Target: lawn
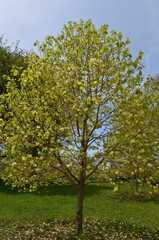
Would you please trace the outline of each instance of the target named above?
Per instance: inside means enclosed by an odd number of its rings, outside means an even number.
[[[73,188],[68,185],[57,185],[41,188],[37,193],[20,193],[16,190],[13,190],[1,184],[0,189],[0,229],[1,227],[0,239],[11,239],[4,236],[5,229],[14,228],[14,230],[26,226],[30,223],[37,226],[40,224],[46,223],[50,224],[56,220],[54,219],[62,219],[66,221],[66,223],[68,218],[72,223],[75,216],[76,200],[76,195]],[[159,198],[151,199],[133,199],[121,198],[121,196],[111,190],[114,189],[108,184],[91,184],[86,186],[85,192],[84,209],[84,219],[95,221],[94,226],[98,222],[105,223],[109,232],[110,226],[121,225],[121,228],[126,229],[126,228],[133,229],[133,227],[143,229],[148,228],[148,231],[157,231],[157,235],[159,232]],[[159,239],[156,234],[153,238],[151,234],[150,238],[142,238],[145,239]],[[23,239],[32,239],[28,237]],[[22,239],[20,238],[21,237],[12,239]],[[48,238],[40,238],[44,240]],[[34,238],[38,240],[38,237]],[[131,239],[137,239],[136,237]]]

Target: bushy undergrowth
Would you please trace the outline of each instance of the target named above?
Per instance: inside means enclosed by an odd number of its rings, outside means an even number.
[[[45,222],[36,224],[32,223],[13,222],[9,224],[5,224],[5,222],[0,224],[0,239],[3,240],[131,240],[155,240],[159,239],[159,230],[155,229],[150,229],[146,227],[140,227],[134,224],[128,224],[124,222],[120,221],[112,220],[106,220],[100,221],[96,219],[88,220],[84,221],[83,233],[79,236],[74,235],[74,231],[75,227],[73,222],[69,220],[59,220],[51,222]]]

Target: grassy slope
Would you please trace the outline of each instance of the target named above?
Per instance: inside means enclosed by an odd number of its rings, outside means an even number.
[[[0,221],[5,220],[9,221],[18,220],[22,221],[29,220],[36,220],[42,221],[55,219],[60,218],[74,218],[76,203],[76,196],[74,191],[71,186],[54,186],[43,189],[38,193],[19,193],[15,190],[13,191],[1,185],[0,190]],[[159,206],[158,202],[148,201],[120,200],[109,185],[105,184],[106,185],[88,185],[85,191],[84,214],[85,218],[95,217],[101,219],[101,220],[105,218],[111,219],[122,220],[128,222],[134,222],[139,225],[145,225],[151,228],[159,228]]]

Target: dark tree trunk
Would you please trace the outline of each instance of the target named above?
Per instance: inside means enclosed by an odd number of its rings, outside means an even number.
[[[80,234],[82,232],[83,218],[83,209],[84,193],[84,184],[82,183],[78,185],[77,188],[77,201],[76,216],[76,234]]]
[[[136,179],[135,185],[136,193],[139,193],[139,184]]]

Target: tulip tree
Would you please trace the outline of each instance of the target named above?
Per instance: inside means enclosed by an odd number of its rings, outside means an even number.
[[[122,34],[114,31],[108,32],[108,25],[103,25],[97,30],[91,20],[85,22],[81,20],[79,23],[71,22],[65,25],[60,35],[56,37],[48,36],[41,45],[38,41],[34,44],[39,48],[39,53],[31,53],[28,62],[28,68],[20,76],[19,81],[21,88],[17,88],[14,78],[10,78],[7,95],[3,96],[6,100],[10,110],[6,117],[5,121],[1,120],[1,132],[3,139],[4,150],[7,156],[4,161],[6,166],[3,178],[14,186],[30,186],[30,191],[34,190],[40,185],[49,183],[51,181],[56,181],[62,177],[70,181],[77,193],[76,228],[76,232],[80,233],[82,229],[84,189],[85,185],[101,164],[109,164],[113,162],[110,156],[117,149],[123,148],[131,139],[135,139],[144,129],[150,127],[150,116],[142,123],[143,118],[139,107],[137,112],[136,106],[133,101],[138,101],[138,97],[134,94],[143,82],[142,71],[142,52],[140,52],[136,59],[133,59],[128,46],[130,42],[127,38],[124,40]],[[120,129],[125,129],[125,121],[129,121],[128,128],[128,134],[124,135],[122,131],[114,131],[114,128],[120,125]],[[13,69],[13,76],[18,75],[18,69]],[[126,107],[124,103],[125,99],[130,107]],[[136,112],[135,116],[128,112]]]
[[[158,103],[158,95],[154,96],[154,92],[147,90],[151,88],[149,83],[149,88],[146,87],[147,83],[141,87],[144,89],[138,88],[134,94],[133,99],[129,100],[124,99],[123,103],[125,107],[116,111],[118,118],[118,124],[114,127],[114,131],[116,131],[116,134],[112,133],[112,141],[117,141],[118,136],[123,135],[125,136],[124,142],[128,136],[131,141],[126,141],[124,145],[116,148],[114,152],[111,153],[111,159],[115,160],[116,158],[116,163],[112,163],[112,168],[109,168],[109,173],[111,176],[111,181],[117,191],[120,180],[124,179],[130,182],[130,184],[135,186],[135,193],[139,193],[141,189],[140,187],[144,185],[148,186],[150,190],[150,194],[157,192],[157,186],[154,186],[153,183],[159,175],[158,150],[158,113],[157,109],[154,104]],[[141,132],[137,136],[130,138],[130,134],[137,132],[141,126],[142,124]],[[135,124],[130,120],[132,117],[135,118]],[[125,124],[122,129],[123,120]]]

